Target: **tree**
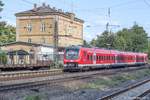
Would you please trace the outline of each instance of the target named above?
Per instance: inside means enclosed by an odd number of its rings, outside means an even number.
[[[89,42],[88,44],[86,40],[84,40],[83,43],[84,46],[89,47],[90,46]]]
[[[14,27],[11,25],[7,25],[7,23],[5,22],[0,22],[0,44],[12,42],[14,42],[16,37],[15,34],[16,36],[16,31],[15,27]]]
[[[125,39],[121,36],[116,36],[114,44],[114,48],[116,49],[125,51],[126,49],[127,44]]]
[[[96,39],[92,39],[93,40],[89,43],[93,46],[96,46]]]
[[[6,64],[7,62],[7,55],[4,51],[0,50],[0,64]]]
[[[147,34],[144,29],[144,28],[139,26],[136,24],[135,24],[129,29],[127,29],[125,28],[120,31],[119,30],[116,34],[115,45],[116,49],[118,49],[122,48],[123,50],[130,51],[138,52],[142,52],[146,51],[147,47],[147,42],[148,44],[147,38]],[[122,45],[121,47],[121,43],[123,43]]]
[[[97,38],[92,40],[91,43],[91,44],[96,46],[99,47],[109,48],[109,44],[111,48],[111,49],[115,49],[127,51],[139,52],[143,52],[148,51],[147,47],[148,45],[147,34],[144,29],[144,28],[140,26],[135,23],[131,28],[127,29],[128,28],[123,28],[123,29],[115,33],[109,33],[106,31],[103,32],[102,35],[98,35]]]
[[[4,9],[2,8],[4,5],[1,0],[0,1],[0,12]]]
[[[110,33],[106,31],[105,31],[101,34],[103,35],[97,35],[97,38],[92,40],[91,43],[91,45],[94,45],[98,47],[105,48],[114,48],[113,42],[114,42],[115,37],[113,33]]]
[[[131,29],[131,33],[134,34],[130,37],[132,37],[132,44],[133,50],[131,51],[136,51],[140,52],[138,51],[142,52],[146,50],[147,48],[147,44],[148,46],[147,42],[148,44],[147,34],[144,29],[145,28],[138,26],[136,23]]]

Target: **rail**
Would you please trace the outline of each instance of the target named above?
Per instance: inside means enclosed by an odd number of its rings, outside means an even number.
[[[126,88],[112,93],[97,99],[98,100],[111,100],[111,99],[120,95],[126,92],[138,87],[142,85],[148,83],[146,82],[150,82],[150,79],[146,79],[146,80],[139,82],[135,84],[131,85]],[[144,95],[141,95],[138,97],[142,96]],[[136,100],[138,99],[133,99]]]
[[[54,75],[61,74],[63,72],[62,69],[52,69],[50,70],[45,70],[31,71],[26,71],[12,72],[4,72],[0,73],[0,81],[9,81],[7,80],[11,81],[9,80],[15,80],[28,78],[41,77],[42,77],[50,75]]]
[[[128,69],[115,69],[107,70],[95,71],[85,72],[69,73],[61,73],[63,74],[58,73],[58,75],[57,76],[55,72],[54,75],[52,75],[46,74],[46,78],[45,76],[44,78],[40,76],[42,74],[40,74],[38,78],[36,74],[34,78],[32,78],[26,77],[28,78],[24,79],[21,77],[16,78],[19,80],[8,80],[8,79],[6,76],[7,81],[1,81],[0,84],[0,91],[11,90],[18,88],[26,88],[36,86],[38,86],[50,84],[63,82],[67,81],[71,81],[81,79],[85,79],[90,78],[90,77],[99,75],[103,76],[115,74],[122,72],[130,71],[135,70],[139,70],[139,68],[132,68]],[[21,78],[21,80],[18,79]],[[62,72],[61,69],[60,71]],[[11,72],[10,75],[12,74]],[[57,71],[59,72],[59,70]],[[24,73],[23,71],[22,73]],[[2,75],[1,73],[0,75]],[[34,74],[30,74],[32,75]],[[32,77],[34,76],[30,76]]]

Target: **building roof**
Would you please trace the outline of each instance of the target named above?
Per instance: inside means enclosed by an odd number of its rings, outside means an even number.
[[[1,47],[4,46],[8,46],[17,44],[22,45],[32,46],[36,47],[40,46],[45,47],[54,48],[54,46],[47,44],[42,44],[36,43],[32,43],[20,41],[16,41],[16,42],[7,43],[0,45]],[[60,47],[59,45],[58,50],[62,51],[63,50],[64,50],[65,47]]]
[[[15,44],[18,44],[31,46],[38,46],[49,47],[53,48],[53,46],[46,44],[31,43],[27,42],[18,41],[16,42],[7,43],[0,45],[3,46],[7,46]]]
[[[74,16],[76,15],[74,13],[64,12],[60,9],[56,9],[55,7],[51,8],[48,4],[47,7],[44,2],[43,5],[39,7],[36,7],[36,4],[35,4],[33,9],[21,12],[15,14],[16,17],[25,16],[36,16],[51,15],[58,15],[63,16],[69,18],[71,18],[72,14]],[[76,17],[74,17],[74,21],[77,21],[83,23],[85,22],[83,20]]]

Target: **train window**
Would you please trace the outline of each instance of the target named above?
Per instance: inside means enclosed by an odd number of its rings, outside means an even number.
[[[91,60],[89,58],[89,54],[87,57],[88,60]]]
[[[90,58],[91,62],[93,58],[91,54]]]
[[[85,50],[84,52],[84,56],[85,58],[87,54]]]
[[[96,60],[98,61],[98,56],[96,56]]]

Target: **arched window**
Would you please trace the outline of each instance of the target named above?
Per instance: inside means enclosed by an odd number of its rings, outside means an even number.
[[[40,31],[43,32],[45,32],[46,27],[44,26],[46,26],[45,23],[42,22],[41,25]]]
[[[31,43],[32,41],[32,39],[30,38],[28,38],[28,42]]]
[[[32,27],[31,23],[28,23],[27,26],[27,31],[30,32],[32,31]]]

